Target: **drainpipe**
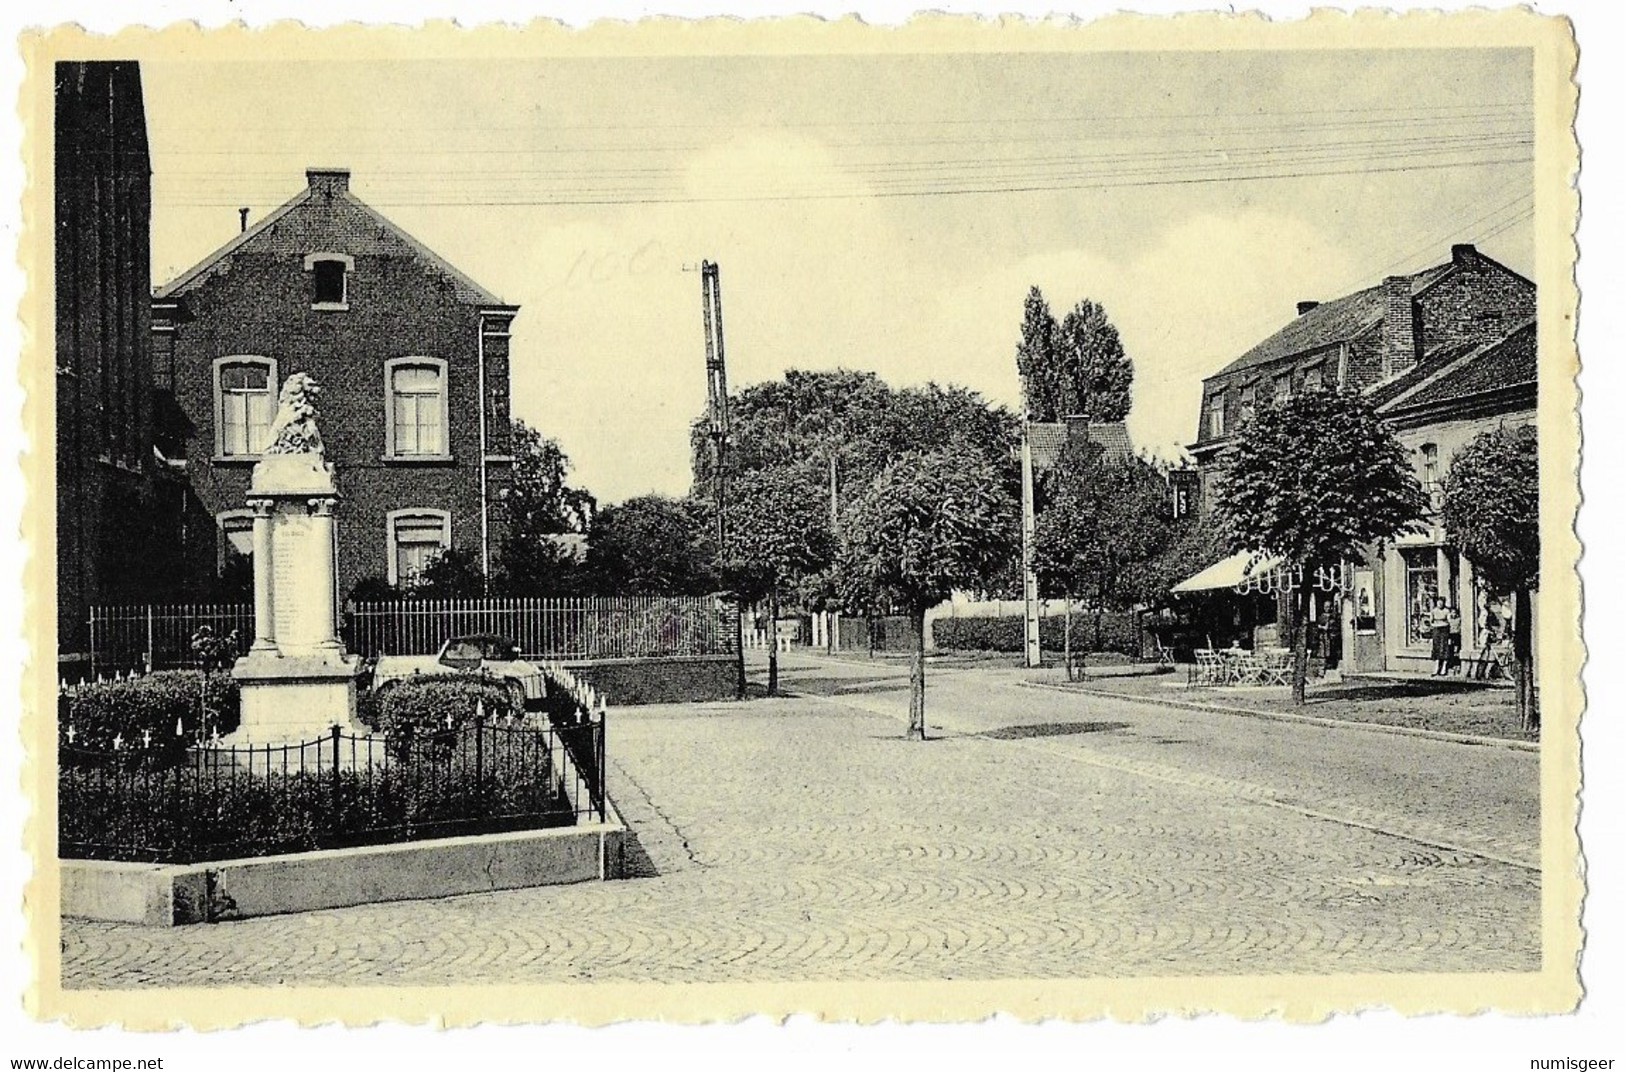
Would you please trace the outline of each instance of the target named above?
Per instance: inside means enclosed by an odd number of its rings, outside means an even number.
[[[489,592],[490,561],[489,548],[489,515],[487,461],[486,376],[485,345],[486,314],[482,311],[478,317],[478,333],[477,352],[478,366],[477,377],[479,398],[478,407],[480,513],[482,580],[482,591]]]

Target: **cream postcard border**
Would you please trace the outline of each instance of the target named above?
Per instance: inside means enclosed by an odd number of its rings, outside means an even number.
[[[1004,1012],[1026,1021],[1109,1017],[1125,1020],[1204,1012],[1305,1021],[1365,1008],[1388,1007],[1403,1013],[1560,1013],[1578,1005],[1583,863],[1577,836],[1582,661],[1577,536],[1579,441],[1575,283],[1578,146],[1574,136],[1576,46],[1568,20],[1514,11],[1453,13],[1319,12],[1295,23],[1209,13],[1161,17],[1114,16],[1087,23],[923,16],[895,29],[812,19],[603,22],[575,31],[551,22],[463,29],[442,20],[415,27],[354,25],[315,31],[288,21],[266,29],[134,28],[102,37],[71,27],[26,33],[20,45],[29,69],[20,101],[28,175],[20,256],[30,284],[22,304],[26,503],[22,525],[29,554],[24,611],[31,656],[23,676],[24,785],[32,810],[25,835],[36,867],[25,894],[28,952],[36,974],[26,1002],[31,1015],[84,1027],[116,1023],[135,1029],[222,1028],[270,1018],[354,1024],[399,1021],[455,1025],[547,1019],[596,1024],[625,1020],[707,1022],[808,1013],[827,1020],[964,1021]],[[1542,970],[1530,973],[1229,976],[1107,979],[696,984],[575,984],[445,987],[64,990],[60,984],[59,872],[55,859],[54,652],[54,438],[51,64],[57,59],[148,58],[206,54],[211,61],[296,55],[305,60],[727,54],[1294,50],[1398,48],[1524,47],[1533,50],[1536,123],[1534,172],[1543,550],[1540,634],[1543,729],[1541,749]]]

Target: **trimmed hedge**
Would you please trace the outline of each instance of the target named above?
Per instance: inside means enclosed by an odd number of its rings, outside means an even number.
[[[1023,618],[1015,616],[937,619],[932,624],[934,641],[938,649],[1021,653],[1024,647]],[[1142,640],[1132,612],[1108,611],[1100,617],[1100,643],[1095,643],[1096,615],[1092,612],[1075,612],[1072,616],[1072,643],[1074,652],[1113,652],[1135,658],[1140,657]],[[1040,645],[1043,650],[1062,651],[1065,645],[1065,616],[1040,618]]]
[[[63,857],[181,863],[571,824],[575,815],[554,791],[547,750],[538,735],[524,730],[487,730],[479,769],[467,733],[449,741],[398,742],[389,764],[358,771],[313,767],[285,772],[248,772],[230,765],[229,752],[166,770],[106,763],[64,765],[59,772],[59,846]]]
[[[366,724],[388,736],[433,734],[472,723],[483,700],[485,718],[490,722],[523,715],[522,707],[516,708],[507,688],[501,682],[471,677],[448,677],[401,680],[388,686],[363,708],[358,703],[358,716],[371,720]]]
[[[81,749],[112,750],[116,739],[121,747],[142,748],[157,763],[179,762],[189,745],[217,731],[222,737],[237,729],[240,719],[239,686],[227,671],[207,673],[175,670],[158,672],[124,681],[87,683],[70,690],[59,701],[59,740]]]

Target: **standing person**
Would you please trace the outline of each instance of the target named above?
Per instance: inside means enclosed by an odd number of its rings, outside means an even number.
[[[1447,664],[1447,672],[1456,672],[1460,670],[1462,664],[1461,659],[1463,632],[1463,623],[1459,605],[1450,605],[1447,626],[1449,637],[1449,660]]]
[[[1449,628],[1450,612],[1444,598],[1436,597],[1428,616],[1431,638],[1431,656],[1436,665],[1432,676],[1441,676],[1446,675],[1450,658],[1450,635]]]

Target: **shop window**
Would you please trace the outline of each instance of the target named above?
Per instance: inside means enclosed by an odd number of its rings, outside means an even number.
[[[1436,548],[1401,548],[1401,554],[1405,567],[1405,583],[1406,613],[1404,642],[1407,647],[1426,647],[1431,639],[1430,613],[1439,594],[1438,558]]]

